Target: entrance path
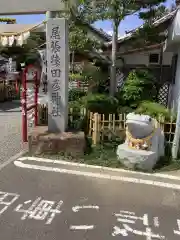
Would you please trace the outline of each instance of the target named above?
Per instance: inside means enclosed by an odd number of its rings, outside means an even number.
[[[23,150],[22,137],[21,138],[22,133],[21,126],[21,112],[20,105],[21,104],[16,101],[12,102],[10,102],[0,103],[0,164],[6,161],[11,157]]]

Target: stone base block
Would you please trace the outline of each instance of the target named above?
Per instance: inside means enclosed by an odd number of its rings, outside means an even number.
[[[152,170],[158,160],[158,154],[154,152],[151,151],[139,150],[129,148],[126,143],[119,145],[117,149],[117,154],[118,158],[123,165],[129,168],[133,169],[137,169],[148,170],[148,171]]]
[[[46,126],[39,126],[34,128],[31,132],[28,137],[29,153],[33,155],[39,155],[45,153],[55,154],[60,153],[64,153],[72,156],[75,157],[83,155],[86,146],[86,142],[84,132],[72,132],[56,133],[52,133],[48,132],[48,130]]]

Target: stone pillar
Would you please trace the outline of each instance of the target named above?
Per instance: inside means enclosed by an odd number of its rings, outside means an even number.
[[[67,19],[61,18],[49,18],[47,22],[46,36],[47,44],[47,68],[48,90],[48,131],[53,133],[62,132],[66,131],[68,122],[68,89],[69,65],[68,42],[68,24]]]

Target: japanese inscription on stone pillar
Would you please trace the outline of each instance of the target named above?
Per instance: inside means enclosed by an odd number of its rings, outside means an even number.
[[[51,132],[63,132],[67,129],[68,113],[68,71],[69,67],[68,46],[68,33],[67,26],[68,28],[67,20],[65,19],[53,18],[55,19],[49,19],[47,23],[47,69],[48,91],[48,130]]]

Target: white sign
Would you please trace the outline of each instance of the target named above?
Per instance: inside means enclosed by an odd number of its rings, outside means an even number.
[[[68,41],[68,23],[66,19],[61,19],[55,18],[57,19],[49,19],[47,23],[47,37],[46,35],[47,41],[47,68],[48,90],[48,130],[51,132],[63,132],[66,130],[68,121],[68,81],[69,73],[68,75],[69,67]]]
[[[60,11],[65,9],[65,7],[66,7],[64,2],[60,0],[49,0],[30,0],[32,1],[26,0],[13,0],[10,5],[9,2],[6,0],[0,0],[0,14],[3,15],[25,14],[30,13],[28,14],[44,13],[47,11]],[[76,1],[77,0],[73,0],[69,2],[75,5]]]

